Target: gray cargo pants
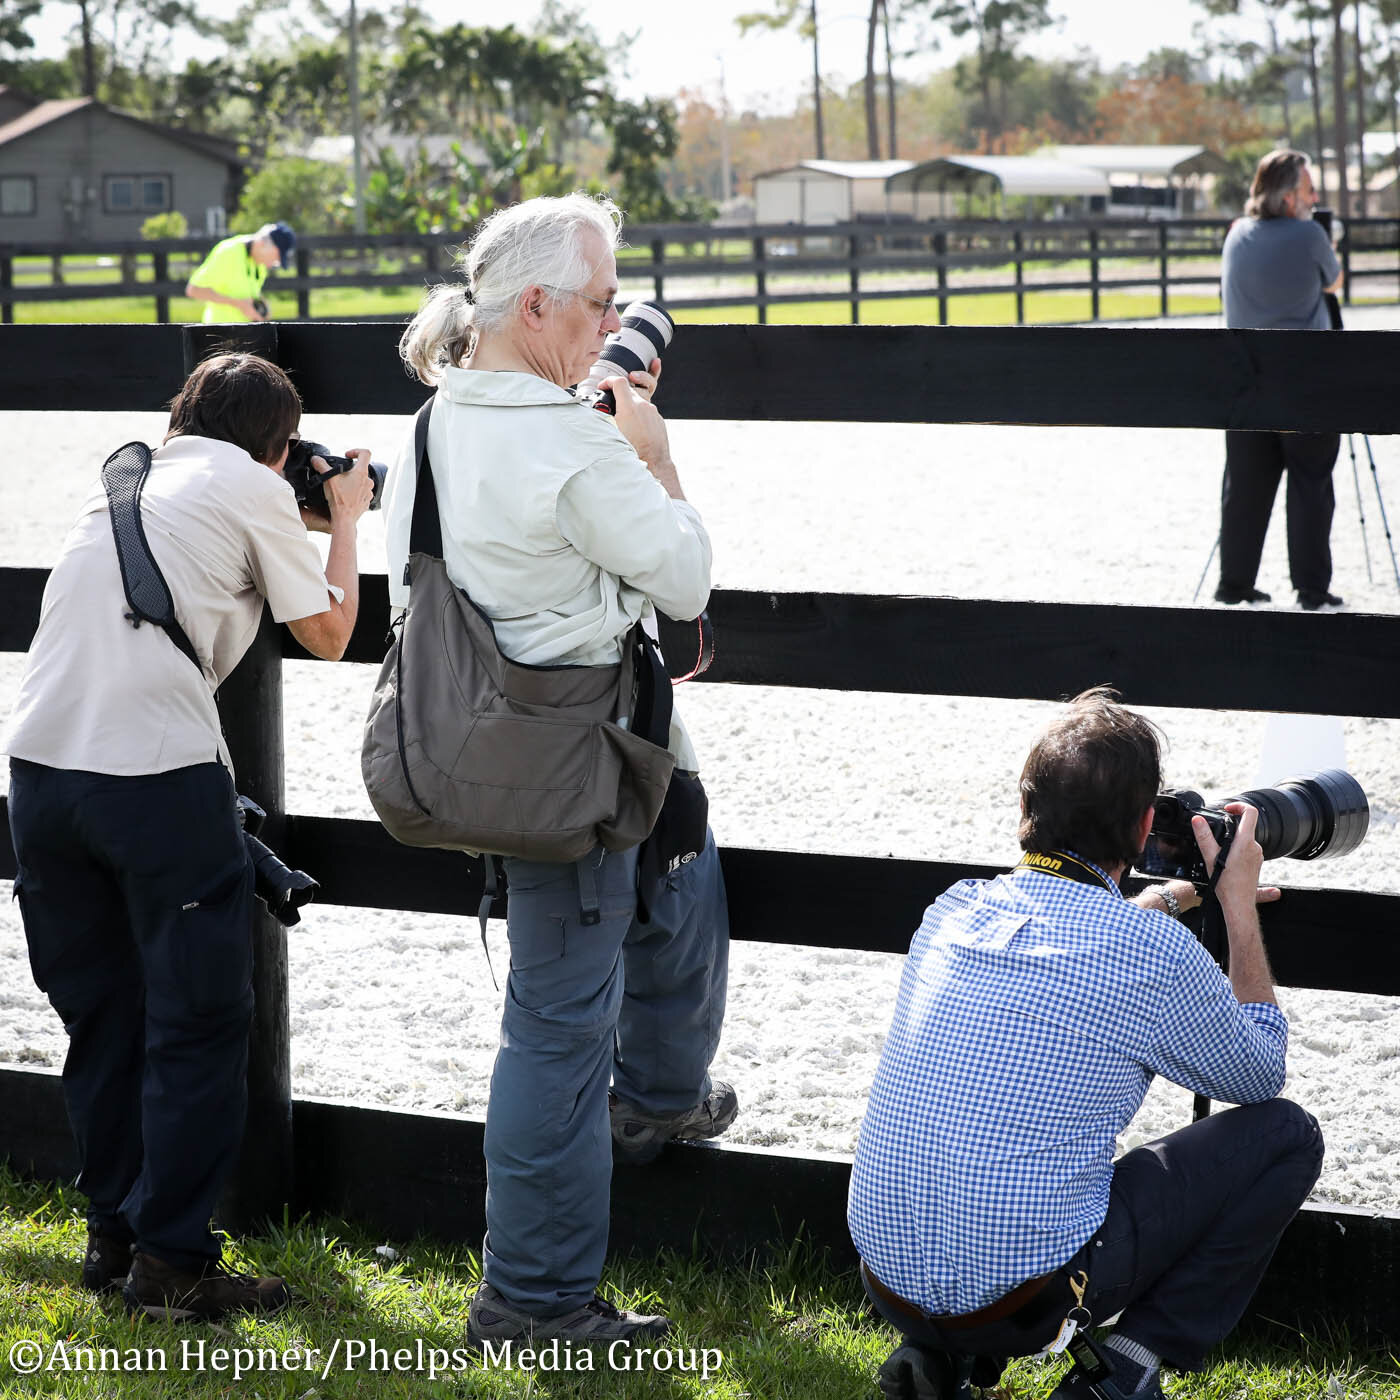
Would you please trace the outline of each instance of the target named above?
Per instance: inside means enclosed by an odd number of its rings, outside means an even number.
[[[634,920],[636,852],[593,851],[582,883],[596,887],[600,920],[584,925],[577,867],[507,859],[509,968],[500,1044],[492,1076],[485,1131],[487,1233],[483,1251],[484,1278],[513,1304],[539,1316],[559,1315],[590,1301],[600,1278],[608,1239],[612,1146],[607,1097],[610,1080],[620,1098],[654,1112],[692,1108],[711,1090],[708,1068],[718,1044],[726,999],[729,928],[723,880],[712,833],[699,857],[668,880],[647,925]]]

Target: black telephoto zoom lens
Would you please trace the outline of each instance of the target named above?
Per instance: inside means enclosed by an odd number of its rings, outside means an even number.
[[[313,901],[320,887],[318,882],[306,872],[289,867],[265,844],[245,831],[244,841],[254,865],[256,894],[274,918],[287,927],[295,926],[300,920],[300,908]]]
[[[1256,835],[1265,859],[1284,857],[1306,860],[1345,855],[1361,844],[1369,827],[1369,808],[1366,796],[1356,779],[1342,769],[1330,769],[1285,780],[1270,788],[1247,791],[1232,799],[1258,808]]]

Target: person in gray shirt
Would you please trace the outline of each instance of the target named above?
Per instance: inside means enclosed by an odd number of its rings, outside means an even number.
[[[1226,462],[1222,493],[1219,582],[1214,599],[1225,604],[1269,602],[1271,596],[1254,586],[1279,480],[1287,473],[1287,532],[1291,580],[1303,610],[1342,606],[1342,599],[1331,593],[1330,529],[1334,506],[1332,474],[1341,441],[1338,434],[1231,431],[1226,432]],[[1257,166],[1244,216],[1231,226],[1222,254],[1222,294],[1228,328],[1299,330],[1329,330],[1332,324],[1325,295],[1341,288],[1341,270],[1325,229],[1310,217],[1318,199],[1303,153],[1280,149],[1264,157]]]

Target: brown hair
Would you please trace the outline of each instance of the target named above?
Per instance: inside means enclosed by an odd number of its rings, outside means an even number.
[[[1140,825],[1160,786],[1160,733],[1150,721],[1120,705],[1118,693],[1104,685],[1081,692],[1046,728],[1029,753],[1019,780],[1022,814],[1018,835],[1022,850],[1069,850],[1106,868],[1133,862],[1140,853]]]
[[[1308,163],[1307,156],[1297,150],[1281,149],[1269,153],[1260,160],[1255,172],[1245,210],[1246,216],[1259,219],[1283,217],[1288,213],[1285,202],[1287,196],[1299,187],[1302,174]]]
[[[192,371],[170,405],[171,413],[166,439],[179,435],[196,435],[230,442],[246,450],[258,463],[275,463],[300,420],[302,405],[296,390],[283,369],[254,354],[228,351],[204,360]]]

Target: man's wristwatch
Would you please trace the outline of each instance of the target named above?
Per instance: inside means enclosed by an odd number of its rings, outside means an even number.
[[[1167,885],[1159,885],[1154,887],[1153,892],[1162,900],[1166,912],[1171,918],[1179,920],[1181,916],[1181,907],[1177,898]]]

